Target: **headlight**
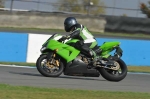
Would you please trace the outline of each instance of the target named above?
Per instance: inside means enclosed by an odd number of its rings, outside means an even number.
[[[47,48],[45,47],[43,47],[39,50],[42,52]]]

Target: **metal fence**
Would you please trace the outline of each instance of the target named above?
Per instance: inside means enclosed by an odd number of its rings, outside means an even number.
[[[145,2],[145,3],[149,0],[99,0],[104,3],[104,5],[98,4],[93,4],[92,0],[88,0],[88,3],[83,5],[79,4],[65,5],[63,6],[80,7],[85,7],[86,11],[87,10],[85,14],[92,14],[92,11],[89,11],[93,8],[91,7],[99,8],[101,8],[100,7],[104,9],[105,13],[102,14],[106,15],[112,15],[121,16],[138,17],[145,17],[145,16],[140,10],[140,6],[139,6],[141,2]],[[33,11],[50,12],[59,12],[74,13],[74,12],[67,10],[59,10],[59,7],[63,4],[59,2],[62,0],[4,0],[5,9],[12,11],[16,10]],[[83,14],[82,12],[79,13]],[[69,1],[74,1],[72,0],[71,0]],[[77,11],[76,13],[78,13]],[[131,4],[132,3],[134,4]]]

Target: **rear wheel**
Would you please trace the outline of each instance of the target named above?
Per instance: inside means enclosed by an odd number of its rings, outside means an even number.
[[[115,61],[115,66],[113,66],[109,68],[107,68],[103,67],[99,68],[99,70],[101,74],[106,80],[113,81],[120,81],[124,79],[126,77],[127,73],[127,67],[124,61],[118,58],[118,59],[113,60]]]
[[[64,65],[63,64],[60,60],[60,59],[57,60],[53,57],[51,57],[48,61],[47,56],[48,55],[41,55],[38,59],[36,63],[37,70],[44,76],[49,77],[57,77],[61,75],[64,69]]]

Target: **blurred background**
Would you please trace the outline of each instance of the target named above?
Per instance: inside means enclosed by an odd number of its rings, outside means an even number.
[[[91,15],[109,15],[120,16],[135,17],[139,17],[146,18],[146,14],[143,14],[140,7],[141,5],[141,3],[143,3],[147,4],[149,0],[0,0],[1,2],[1,7],[4,8],[6,9],[4,10],[16,10],[29,11],[33,11],[50,12],[58,12],[71,13],[75,13]]]
[[[45,39],[44,36],[38,35],[41,34],[64,33],[64,19],[69,16],[73,16],[77,18],[78,22],[86,26],[98,39],[100,38],[99,42],[100,46],[104,41],[116,40],[115,39],[119,40],[124,51],[123,59],[128,65],[145,66],[150,66],[150,61],[149,63],[150,58],[148,54],[150,50],[147,46],[150,44],[150,27],[149,29],[150,23],[150,0],[0,0],[0,45],[5,47],[0,49],[0,61],[25,62],[32,62],[34,63],[40,54],[39,50],[41,46]],[[13,57],[7,57],[4,53],[8,53],[9,51]],[[8,48],[11,44],[13,49]],[[106,38],[102,42],[102,37]],[[141,61],[134,61],[139,60]]]

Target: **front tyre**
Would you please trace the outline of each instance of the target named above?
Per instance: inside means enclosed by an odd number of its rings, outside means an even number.
[[[43,76],[48,77],[57,77],[61,75],[64,69],[64,65],[63,64],[60,60],[56,60],[53,58],[52,58],[48,60],[47,59],[47,55],[41,55],[37,60],[36,65],[37,69]]]
[[[126,76],[127,74],[127,67],[124,61],[118,58],[119,59],[112,60],[117,62],[119,66],[118,70],[108,69],[103,67],[99,68],[99,70],[103,78],[104,77],[106,80],[111,81],[117,81],[115,82],[123,80]]]

